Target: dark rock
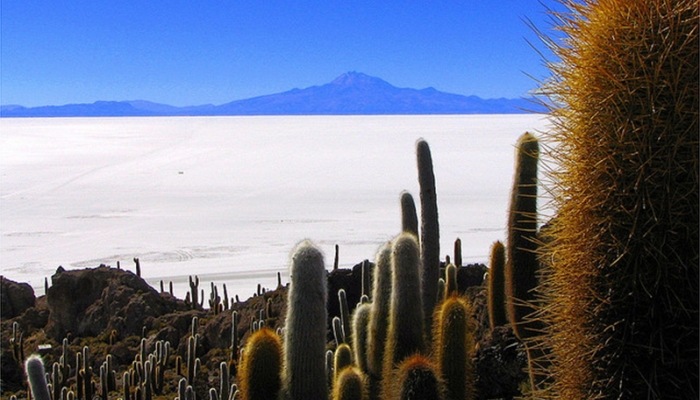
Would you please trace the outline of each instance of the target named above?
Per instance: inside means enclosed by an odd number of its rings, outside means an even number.
[[[520,384],[528,379],[525,370],[527,363],[527,356],[523,345],[515,336],[509,326],[501,326],[495,328],[491,334],[481,342],[481,346],[476,354],[477,390],[480,399],[504,398],[511,399],[521,395]]]
[[[107,267],[99,267],[94,269],[66,271],[52,276],[52,284],[47,294],[47,299],[50,313],[46,331],[49,336],[59,341],[70,331],[77,336],[96,336],[106,331],[116,330],[121,337],[142,333],[141,328],[154,318],[185,307],[182,302],[170,301],[160,295],[142,279],[130,272]]]
[[[468,288],[476,286],[482,286],[484,274],[488,271],[487,270],[486,266],[482,264],[471,264],[457,268],[457,284],[460,292],[464,293]]]
[[[341,288],[345,290],[349,310],[351,314],[360,300],[362,293],[362,263],[358,263],[350,269],[341,268],[331,271],[328,275],[328,301],[327,305],[328,313],[328,318],[329,340],[333,339],[332,332],[332,319],[337,316],[340,317],[340,305],[338,296],[338,292]],[[374,264],[369,261],[369,270],[371,275],[374,269]]]
[[[23,370],[18,361],[13,358],[11,346],[9,344],[9,338],[4,337],[2,340],[2,349],[0,349],[0,375],[3,377],[0,380],[0,392],[3,394],[8,391],[12,392],[23,388]]]
[[[28,284],[15,282],[0,275],[0,318],[5,319],[13,318],[20,315],[27,309],[35,306],[36,298],[32,287]]]
[[[45,327],[48,321],[49,313],[49,309],[37,307],[33,307],[26,310],[23,314],[19,316],[16,320],[22,328],[31,331]]]

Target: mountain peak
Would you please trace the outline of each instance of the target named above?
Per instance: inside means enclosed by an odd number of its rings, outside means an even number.
[[[379,78],[373,77],[359,72],[351,71],[343,74],[334,79],[331,83],[331,85],[344,86],[369,85],[367,84],[376,85],[390,85],[385,81]]]

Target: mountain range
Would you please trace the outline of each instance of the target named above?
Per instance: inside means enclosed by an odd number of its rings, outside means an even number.
[[[441,92],[431,87],[423,89],[399,88],[381,79],[356,72],[347,72],[326,84],[300,89],[293,89],[285,92],[229,102],[225,104],[178,107],[141,100],[131,101],[99,101],[89,104],[71,104],[56,106],[24,107],[17,105],[0,105],[0,117],[100,117],[123,116],[224,116],[247,115],[359,115],[454,114],[508,114],[544,111],[543,107],[531,99],[483,99],[476,96],[466,96]]]

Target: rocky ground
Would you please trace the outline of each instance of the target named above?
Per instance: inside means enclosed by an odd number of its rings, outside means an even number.
[[[75,355],[88,345],[91,365],[97,372],[109,353],[118,378],[133,362],[144,338],[147,352],[152,352],[158,341],[170,342],[171,351],[161,394],[162,398],[174,398],[179,377],[175,367],[177,357],[186,358],[193,317],[197,317],[198,323],[196,330],[200,337],[197,352],[202,364],[195,386],[199,398],[206,398],[209,386],[219,388],[219,363],[228,362],[235,377],[235,363],[230,351],[231,341],[232,311],[239,313],[237,332],[243,345],[263,309],[265,325],[274,329],[282,327],[286,310],[287,287],[283,285],[271,290],[260,289],[259,294],[244,301],[223,303],[219,313],[208,307],[205,299],[205,308],[192,306],[190,299],[177,299],[166,291],[160,293],[132,272],[105,266],[90,269],[65,271],[60,269],[53,275],[46,295],[36,298],[30,285],[1,278],[0,331],[0,393],[3,399],[13,394],[26,399],[26,384],[20,359],[34,353],[41,353],[48,368],[59,360],[63,352],[63,339],[67,338],[68,364],[73,366],[64,382],[68,386],[75,384]],[[509,327],[499,327],[492,331],[488,325],[485,288],[482,282],[485,268],[482,264],[459,268],[458,279],[460,291],[471,300],[477,327],[477,347],[475,359],[479,399],[511,398],[520,394],[519,388],[526,379],[525,373],[526,357],[522,344],[514,337]],[[328,311],[329,321],[340,314],[337,291],[345,288],[350,309],[359,302],[361,294],[361,264],[351,269],[335,269],[328,274],[329,292]],[[329,326],[328,347],[334,348],[332,330]],[[110,398],[123,397],[115,392]]]

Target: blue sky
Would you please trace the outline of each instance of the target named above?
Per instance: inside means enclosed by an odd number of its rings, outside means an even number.
[[[52,1],[2,0],[0,12],[0,104],[17,104],[28,106],[90,103],[99,100],[147,100],[174,105],[222,104],[230,101],[326,83],[346,71],[357,71],[382,78],[399,87],[423,88],[432,86],[441,91],[488,98],[525,96],[538,85],[528,74],[540,79],[549,76],[543,61],[527,40],[541,47],[535,34],[523,20],[528,19],[546,33],[552,30],[545,6],[553,6],[552,1],[525,0],[413,1],[358,1],[138,0],[90,0]]]

